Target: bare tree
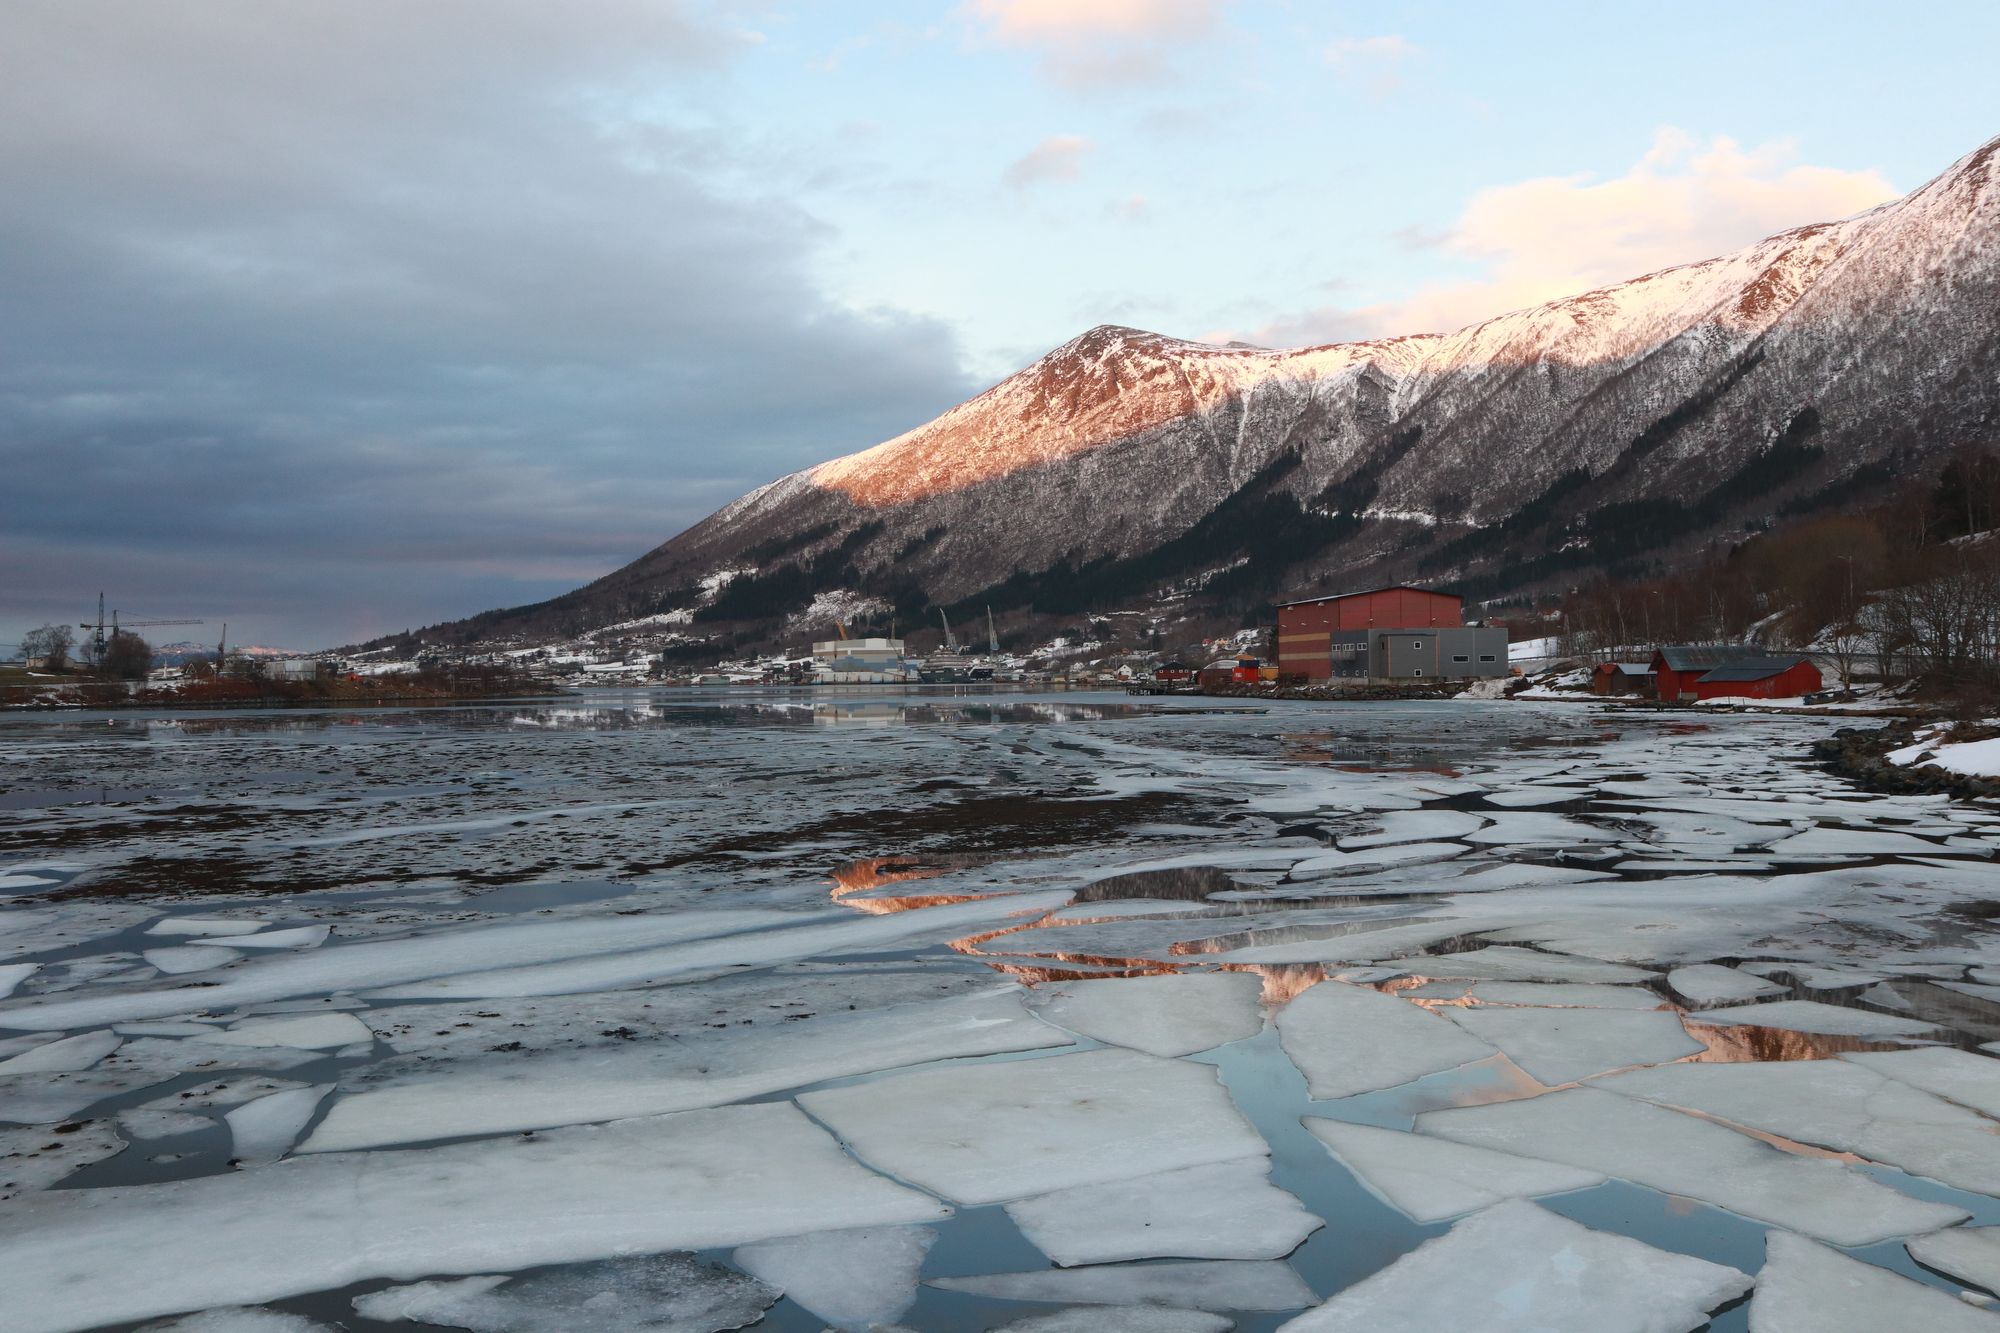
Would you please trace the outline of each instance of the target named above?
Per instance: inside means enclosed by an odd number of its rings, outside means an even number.
[[[98,666],[99,673],[107,678],[131,680],[143,679],[152,666],[153,654],[151,646],[141,637],[128,631],[120,630],[109,639]]]
[[[70,664],[70,651],[74,642],[73,631],[66,625],[46,624],[23,635],[19,648],[25,659],[40,659],[43,669],[53,672],[65,671]]]

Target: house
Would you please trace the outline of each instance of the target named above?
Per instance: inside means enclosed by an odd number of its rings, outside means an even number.
[[[1594,693],[1607,696],[1630,695],[1653,695],[1655,691],[1655,679],[1651,665],[1643,662],[1607,662],[1598,664],[1592,671],[1591,688]]]
[[[1157,683],[1168,684],[1185,684],[1193,680],[1193,670],[1177,660],[1171,660],[1158,665],[1153,672],[1153,678]]]
[[[1380,680],[1475,679],[1510,675],[1507,657],[1507,630],[1499,627],[1443,626],[1434,629],[1418,628],[1343,630],[1330,634],[1327,676],[1343,680]]]
[[[1231,685],[1258,684],[1262,678],[1262,660],[1252,657],[1219,659],[1206,665],[1197,675],[1198,684],[1204,689]]]
[[[1657,698],[1667,702],[1725,697],[1771,698],[1794,697],[1819,690],[1823,684],[1820,670],[1804,655],[1775,653],[1752,645],[1676,645],[1657,649],[1650,665],[1656,681]]]
[[[1353,631],[1462,628],[1463,604],[1460,596],[1407,585],[1396,586],[1289,601],[1278,606],[1277,669],[1281,674],[1321,680],[1335,674],[1332,645],[1334,634]],[[1498,659],[1505,671],[1505,633],[1502,629]]]

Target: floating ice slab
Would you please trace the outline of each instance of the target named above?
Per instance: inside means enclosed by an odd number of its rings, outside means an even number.
[[[237,949],[302,949],[316,947],[324,942],[330,934],[330,925],[318,924],[288,929],[229,937],[229,947]]]
[[[1211,1067],[1120,1050],[1102,1050],[1040,1059],[931,1069],[803,1095],[798,1103],[837,1132],[866,1162],[946,1197],[968,1203],[988,1203],[1266,1153],[1269,1149],[1231,1102]]]
[[[1691,1021],[1710,1024],[1754,1025],[1796,1031],[1861,1037],[1922,1035],[1936,1033],[1937,1025],[1913,1019],[1813,1001],[1788,1000],[1701,1011],[1690,1015]]]
[[[217,1176],[149,1185],[49,1192],[0,1210],[0,1288],[19,1327],[53,1333],[226,1304],[257,1303],[377,1278],[401,1280],[579,1262],[613,1255],[733,1246],[801,1231],[928,1222],[950,1212],[936,1201],[868,1172],[792,1105],[776,1103],[693,1112],[422,1150],[327,1155]]]
[[[1602,1078],[1593,1085],[1663,1105],[1690,1110],[1811,1145],[1855,1154],[1974,1192],[2000,1195],[2000,1144],[1991,1122],[1973,1112],[1843,1060],[1754,1063],[1690,1063],[1665,1066]]]
[[[1369,873],[1387,866],[1422,864],[1446,860],[1467,854],[1468,848],[1458,843],[1426,842],[1386,844],[1358,850],[1341,850],[1324,853],[1301,860],[1292,867],[1288,878],[1298,880]]]
[[[1411,973],[1433,977],[1525,981],[1609,983],[1645,982],[1657,975],[1647,969],[1580,956],[1495,944],[1484,949],[1403,960]]]
[[[1736,1269],[1657,1249],[1630,1238],[1594,1230],[1524,1202],[1504,1202],[1466,1219],[1370,1277],[1340,1292],[1325,1304],[1282,1325],[1283,1333],[1383,1333],[1388,1330],[1476,1329],[1486,1333],[1684,1333],[1707,1324],[1708,1312],[1751,1289],[1751,1278]]]
[[[240,1306],[215,1309],[167,1321],[146,1324],[138,1333],[335,1333],[330,1327],[303,1316],[276,1310]]]
[[[1522,786],[1510,789],[1488,792],[1485,797],[1488,804],[1505,808],[1527,808],[1585,800],[1593,794],[1589,789],[1572,787],[1548,787]]]
[[[112,1156],[125,1149],[126,1143],[106,1120],[90,1120],[59,1134],[43,1127],[0,1128],[0,1202],[48,1188],[83,1167]]]
[[[1747,999],[1780,992],[1786,988],[1777,983],[1716,964],[1700,964],[1673,969],[1668,974],[1668,983],[1676,992],[1695,1004]]]
[[[100,1100],[139,1091],[174,1077],[171,1070],[92,1070],[69,1074],[44,1075],[31,1078],[0,1079],[0,1123],[53,1124],[68,1120]]]
[[[1948,1047],[1928,1047],[1906,1051],[1882,1052],[1849,1052],[1840,1057],[1874,1072],[1995,1117],[2000,1117],[2000,1060]]]
[[[1793,1156],[1721,1125],[1593,1088],[1577,1088],[1513,1102],[1428,1112],[1417,1117],[1417,1130],[1456,1141],[1604,1172],[1663,1192],[1681,1194],[1762,1221],[1811,1234],[1843,1246],[1861,1245],[1950,1225],[1966,1217],[1962,1209],[1914,1200],[1834,1162]]]
[[[1343,837],[1338,840],[1339,849],[1351,851],[1400,843],[1425,842],[1460,838],[1484,826],[1489,821],[1478,815],[1462,811],[1425,809],[1413,811],[1398,811],[1385,814],[1379,821],[1379,830],[1368,834]]]
[[[1639,987],[1581,983],[1550,983],[1483,981],[1473,984],[1470,994],[1478,1003],[1510,1006],[1599,1008],[1629,1010],[1650,1010],[1660,1008],[1664,1002],[1654,993]]]
[[[1751,1333],[1882,1333],[1886,1330],[1922,1330],[1926,1333],[2000,1333],[2000,1317],[1975,1308],[1935,1288],[1847,1256],[1805,1238],[1775,1230],[1766,1234],[1766,1256],[1748,1312]]]
[[[0,1029],[69,1028],[226,1009],[293,997],[362,988],[378,988],[428,978],[613,951],[640,949],[669,940],[684,940],[798,921],[800,913],[744,909],[650,915],[594,917],[443,930],[400,939],[363,941],[325,950],[245,961],[217,984],[147,989],[107,995],[29,1001],[0,1009]],[[825,913],[825,919],[850,920],[851,913]]]
[[[862,1330],[896,1321],[913,1302],[921,1266],[936,1236],[929,1227],[886,1227],[824,1232],[763,1242],[737,1249],[731,1257],[736,1266],[771,1286],[830,1325],[841,1330]]]
[[[1260,1156],[1060,1191],[1008,1204],[1006,1210],[1026,1237],[1059,1265],[1070,1266],[1167,1257],[1190,1259],[1268,1259],[1286,1256],[1323,1223],[1293,1196],[1269,1182],[1269,1160]]]
[[[516,1278],[497,1275],[410,1284],[354,1298],[354,1310],[371,1320],[420,1322],[488,1333],[710,1333],[747,1327],[760,1321],[782,1292],[776,1287],[685,1254],[659,1254],[614,1259],[573,1269]]]
[[[1325,980],[1303,992],[1279,1011],[1276,1021],[1284,1051],[1307,1078],[1310,1095],[1317,1100],[1332,1100],[1389,1087],[1494,1055],[1495,1048],[1413,1003],[1363,987]]]
[[[1770,854],[1783,858],[1792,854],[1835,855],[1861,857],[1884,855],[1910,855],[1935,854],[1943,850],[1939,844],[1930,840],[1896,832],[1819,827],[1810,829],[1772,843],[1769,848]]]
[[[236,961],[244,955],[235,948],[200,945],[180,946],[167,946],[146,950],[142,956],[144,960],[164,974],[177,975],[209,970]]]
[[[208,1130],[216,1123],[209,1118],[173,1110],[134,1108],[119,1113],[117,1119],[118,1128],[128,1139],[153,1140]]]
[[[476,998],[566,994],[653,983],[732,967],[761,966],[837,953],[874,950],[908,937],[933,932],[943,935],[1001,921],[1014,914],[1045,911],[1068,903],[1071,894],[1063,890],[1030,894],[999,895],[975,901],[880,916],[841,915],[818,923],[729,935],[569,961],[526,965],[500,971],[455,975],[437,981],[376,990],[370,998]]]
[[[1991,1292],[2000,1292],[2000,1226],[1952,1228],[1908,1240],[1906,1247],[1912,1257],[1924,1265]]]
[[[247,1165],[277,1161],[291,1148],[332,1085],[327,1084],[279,1092],[247,1102],[226,1113],[224,1118],[232,1134],[232,1159]]]
[[[1278,1311],[1302,1308],[1315,1300],[1312,1290],[1283,1262],[1218,1261],[1114,1266],[932,1279],[926,1285],[995,1299],[1095,1305],[1155,1305],[1207,1311]]]
[[[1224,1316],[1202,1311],[1173,1309],[1161,1307],[1119,1307],[1091,1306],[1026,1317],[1000,1326],[996,1333],[1226,1333],[1234,1327],[1234,1321]]]
[[[145,933],[154,936],[230,936],[251,934],[262,931],[268,922],[244,919],[184,917],[163,919],[150,926]]]
[[[67,1073],[88,1069],[118,1049],[123,1040],[118,1034],[106,1030],[79,1034],[42,1045],[0,1062],[0,1077],[45,1073]]]
[[[224,1045],[287,1046],[308,1049],[330,1049],[358,1042],[373,1043],[373,1032],[359,1019],[348,1013],[326,1013],[292,1017],[247,1019],[204,1039]]]
[[[539,1128],[712,1106],[831,1079],[944,1059],[1069,1045],[1068,1036],[1026,1014],[1014,986],[957,999],[809,1018],[777,1028],[710,1032],[680,1041],[612,1046],[455,1066],[418,1062],[390,1076],[387,1081],[338,1099],[301,1151],[325,1152],[428,1139]]]
[[[1517,1065],[1538,1080],[1552,1086],[1635,1065],[1663,1063],[1701,1052],[1705,1047],[1686,1032],[1675,1012],[1569,1008],[1519,1008],[1479,1006],[1447,1008],[1447,1017],[1482,1040],[1496,1046]]]
[[[1496,814],[1491,825],[1467,835],[1466,841],[1476,844],[1498,846],[1532,846],[1564,848],[1621,841],[1623,835],[1614,830],[1596,827],[1564,816],[1542,812]]]
[[[1262,1029],[1261,978],[1247,973],[1206,973],[1049,983],[1036,991],[1031,1004],[1043,1019],[1069,1030],[1105,1042],[1165,1057],[1183,1056],[1256,1035]]]
[[[0,964],[0,999],[4,999],[11,994],[19,984],[39,968],[40,964],[34,963]]]
[[[1376,1195],[1421,1224],[1443,1220],[1508,1200],[1566,1192],[1602,1184],[1607,1177],[1594,1171],[1392,1129],[1308,1116],[1302,1123]]]

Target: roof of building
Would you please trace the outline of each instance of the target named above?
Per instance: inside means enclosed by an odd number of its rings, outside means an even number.
[[[1652,675],[1651,663],[1639,662],[1608,662],[1598,664],[1596,670],[1601,671],[1615,671],[1619,673],[1630,675]]]
[[[1717,645],[1677,645],[1663,646],[1657,650],[1669,669],[1676,671],[1727,666],[1742,666],[1782,660],[1781,670],[1799,659],[1795,656],[1782,658],[1759,646],[1742,644],[1721,644]]]
[[[1279,608],[1338,600],[1391,591],[1411,591],[1464,601],[1460,594],[1412,585],[1388,585],[1381,587],[1337,593],[1323,594],[1276,603]]]
[[[1698,682],[1746,682],[1767,679],[1787,671],[1804,659],[1797,657],[1785,658],[1767,658],[1760,661],[1717,667],[1698,677]]]

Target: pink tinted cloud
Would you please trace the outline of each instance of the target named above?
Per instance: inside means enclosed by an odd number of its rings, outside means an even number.
[[[972,22],[981,40],[1035,52],[1045,78],[1078,90],[1145,81],[1165,74],[1172,49],[1210,35],[1219,25],[1223,0],[967,0],[960,13]]]
[[[1003,174],[1004,183],[1015,189],[1024,189],[1046,183],[1074,180],[1080,175],[1083,162],[1094,146],[1088,138],[1075,135],[1054,135],[1046,138],[1009,165]]]

